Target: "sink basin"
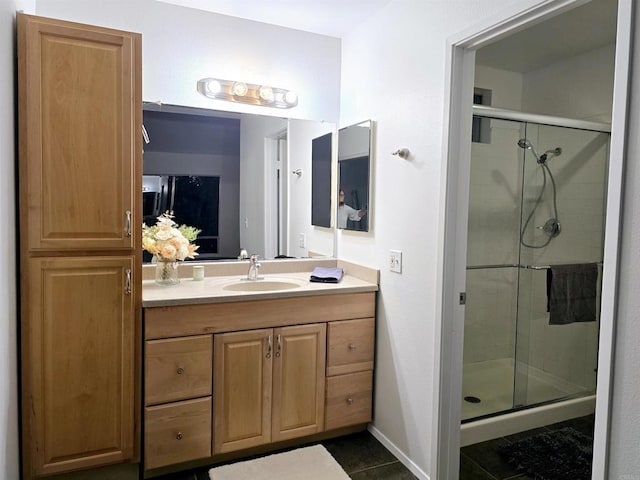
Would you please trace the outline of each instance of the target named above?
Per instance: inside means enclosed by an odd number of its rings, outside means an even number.
[[[295,282],[287,280],[261,280],[251,281],[248,280],[244,281],[240,281],[228,284],[223,287],[223,290],[230,291],[244,291],[248,292],[265,291],[278,291],[299,288],[301,285]]]

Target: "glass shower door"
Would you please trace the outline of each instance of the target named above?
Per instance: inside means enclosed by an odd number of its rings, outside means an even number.
[[[605,133],[543,125],[526,124],[526,136],[533,148],[524,151],[522,202],[520,225],[521,246],[519,260],[520,268],[517,309],[513,407],[518,408],[578,396],[594,392],[596,379],[599,314],[594,315],[593,320],[559,325],[550,323],[548,308],[547,276],[550,266],[596,263],[601,266],[604,241],[604,226],[609,135]],[[600,285],[598,280],[596,305],[598,314]],[[554,231],[549,225],[557,227]]]

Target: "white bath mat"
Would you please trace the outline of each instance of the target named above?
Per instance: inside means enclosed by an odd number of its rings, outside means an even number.
[[[342,480],[349,480],[349,477],[322,445],[314,445],[314,446],[302,448],[278,454],[268,456],[248,461],[221,466],[209,470],[210,480]]]

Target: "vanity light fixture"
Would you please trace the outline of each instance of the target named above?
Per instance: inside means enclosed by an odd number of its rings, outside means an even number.
[[[298,103],[298,96],[294,91],[263,85],[250,84],[243,82],[226,80],[211,78],[203,78],[197,82],[197,91],[201,94],[209,98],[261,106],[266,106],[278,108],[290,108],[295,107]]]

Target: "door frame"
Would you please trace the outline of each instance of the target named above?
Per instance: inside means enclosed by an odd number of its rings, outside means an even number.
[[[445,162],[441,177],[440,246],[438,253],[438,285],[436,315],[440,320],[436,325],[436,370],[439,374],[434,387],[438,399],[435,403],[432,455],[434,470],[433,478],[458,478],[460,438],[464,309],[459,300],[459,293],[465,291],[468,205],[471,141],[472,97],[476,50],[536,23],[584,4],[591,0],[529,0],[505,9],[501,14],[448,39],[446,56],[445,103],[443,141],[443,156]],[[620,233],[628,90],[632,41],[633,0],[618,0],[615,69],[607,198],[600,326],[592,479],[605,479],[607,470],[610,402],[611,398],[617,288],[618,250]]]
[[[286,192],[288,188],[288,176],[284,174],[288,169],[288,145],[283,148],[282,141],[288,142],[288,126],[270,135],[265,137],[264,187],[265,193],[265,198],[263,214],[264,221],[263,244],[265,258],[275,258],[283,244],[286,248],[286,238],[282,236],[288,234],[288,207],[282,202],[286,200]],[[280,243],[277,242],[280,237]]]

